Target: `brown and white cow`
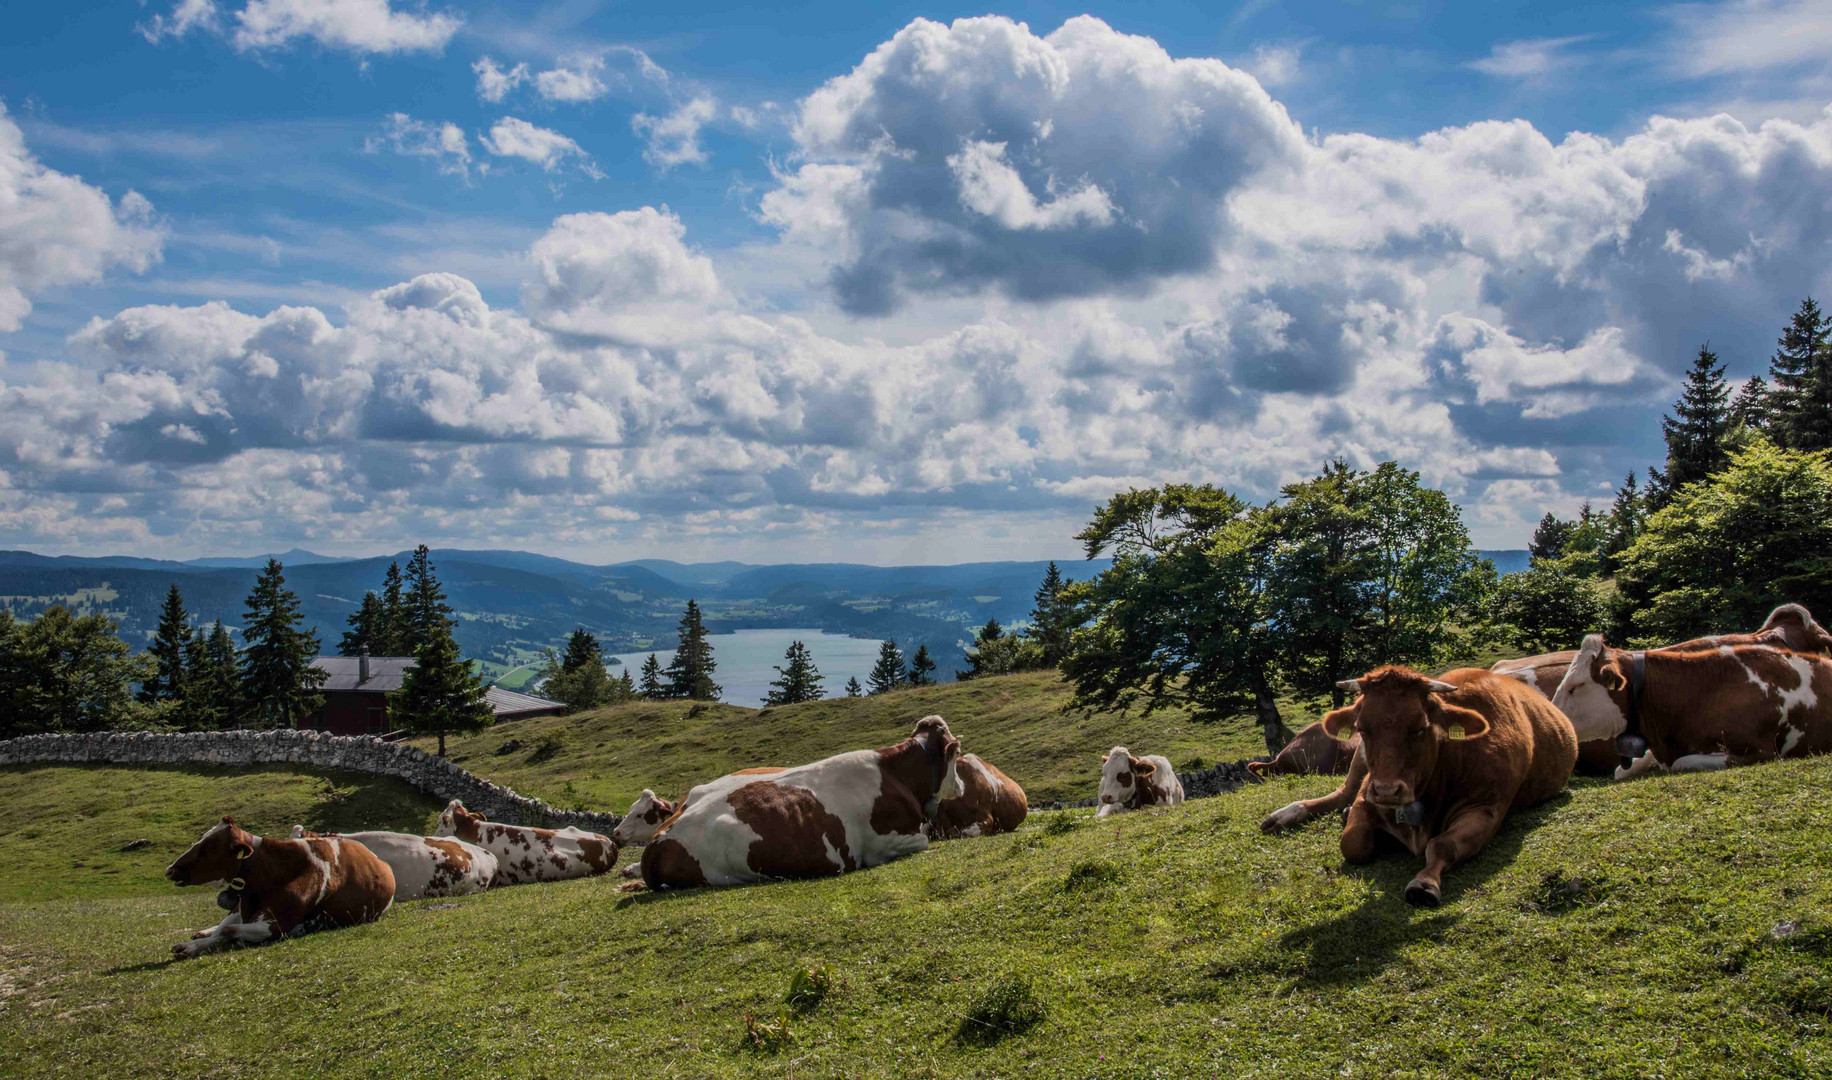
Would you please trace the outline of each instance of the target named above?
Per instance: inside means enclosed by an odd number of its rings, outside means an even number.
[[[1169,760],[1161,755],[1149,755],[1142,758],[1134,757],[1125,746],[1115,746],[1102,759],[1102,772],[1099,789],[1100,804],[1096,817],[1105,817],[1128,810],[1157,805],[1174,806],[1185,801],[1184,790]]]
[[[1338,739],[1326,733],[1320,721],[1302,728],[1270,761],[1249,761],[1246,766],[1253,775],[1263,778],[1281,775],[1338,775],[1347,773],[1360,744],[1359,735],[1352,735],[1346,739]]]
[[[254,944],[292,934],[375,921],[387,911],[394,899],[395,882],[391,868],[361,843],[338,837],[295,839],[255,836],[240,827],[226,815],[166,869],[166,877],[179,887],[217,883],[225,884],[217,902],[229,912],[217,926],[173,947],[174,955],[185,959],[233,943]]]
[[[844,753],[768,776],[756,776],[740,786],[699,799],[661,827],[642,852],[642,876],[649,888],[739,884],[773,879],[825,876],[866,868],[925,850],[929,841],[924,827],[943,801],[959,797],[963,786],[957,768],[961,745],[938,715],[919,721],[911,737],[890,747]]]
[[[453,799],[441,814],[434,837],[454,837],[484,849],[495,857],[499,866],[493,883],[498,886],[589,877],[614,870],[618,849],[616,843],[606,836],[571,827],[555,830],[511,825],[486,821],[482,815],[469,813],[459,800]]]
[[[1539,692],[1550,701],[1576,654],[1576,649],[1500,661],[1491,666],[1491,671],[1517,680]],[[1609,776],[1620,764],[1620,753],[1614,739],[1598,739],[1579,742],[1576,771],[1590,776]]]
[[[1378,834],[1390,835],[1427,861],[1404,893],[1410,903],[1435,906],[1440,902],[1443,872],[1475,854],[1494,834],[1509,811],[1542,802],[1564,788],[1576,761],[1577,743],[1570,723],[1541,695],[1518,681],[1478,669],[1458,669],[1435,680],[1403,667],[1388,666],[1341,685],[1361,691],[1356,703],[1325,716],[1325,730],[1338,734],[1352,728],[1362,736],[1362,748],[1341,788],[1324,798],[1291,804],[1261,821],[1263,830],[1274,833],[1320,814],[1347,806],[1349,814],[1339,843],[1344,859],[1355,864],[1372,861]]]
[[[1728,644],[1686,651],[1668,649],[1639,652],[1608,648],[1600,634],[1587,637],[1553,698],[1582,738],[1616,738],[1625,734],[1641,736],[1648,751],[1615,774],[1620,780],[1650,770],[1697,771],[1832,751],[1832,660],[1767,644]]]
[[[785,767],[757,767],[740,770],[694,787],[677,803],[658,797],[651,789],[644,789],[610,834],[620,847],[646,844],[663,823],[700,798],[750,782],[745,778],[763,775],[771,775],[785,771]]]
[[[395,901],[400,902],[429,898],[463,896],[483,892],[491,886],[498,871],[498,860],[492,853],[476,845],[451,837],[426,837],[399,832],[369,831],[337,834],[311,832],[302,825],[294,825],[291,835],[293,839],[337,836],[360,843],[389,865],[395,880]]]
[[[1006,774],[973,753],[961,755],[957,769],[963,789],[961,796],[940,802],[934,826],[937,835],[944,838],[989,836],[1016,830],[1028,814],[1028,800],[1022,788]]]

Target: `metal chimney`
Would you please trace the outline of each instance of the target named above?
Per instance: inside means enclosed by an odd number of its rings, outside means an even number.
[[[367,647],[363,646],[359,654],[359,685],[368,681],[370,677],[370,656]]]

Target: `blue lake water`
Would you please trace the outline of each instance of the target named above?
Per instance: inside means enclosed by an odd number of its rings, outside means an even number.
[[[812,629],[753,629],[709,636],[716,666],[714,679],[723,689],[722,701],[754,708],[762,704],[778,674],[774,669],[785,664],[784,654],[793,641],[800,640],[806,645],[822,677],[822,690],[826,697],[842,696],[848,677],[857,677],[863,686],[876,660],[881,643],[875,640],[853,638]],[[648,652],[615,654],[616,661],[630,668],[633,679],[638,679]],[[664,669],[674,655],[671,649],[655,653]],[[621,677],[621,669],[613,667],[613,675]]]

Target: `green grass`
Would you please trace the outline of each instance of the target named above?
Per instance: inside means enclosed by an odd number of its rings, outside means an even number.
[[[1341,863],[1333,820],[1271,838],[1254,827],[1261,814],[1329,784],[1321,778],[1283,780],[1171,809],[1046,830],[1047,813],[1015,835],[942,844],[922,855],[843,878],[674,894],[619,895],[614,878],[515,888],[454,901],[401,904],[377,924],[172,963],[168,947],[218,914],[205,889],[100,899],[60,868],[1,858],[0,1076],[45,1077],[599,1077],[1211,1077],[1821,1077],[1832,1074],[1832,758],[1613,785],[1587,783],[1543,807],[1513,816],[1479,858],[1447,874],[1443,909],[1415,911],[1400,898],[1419,861],[1399,854],[1362,869]],[[7,773],[9,802],[74,819],[79,803],[98,821],[131,796],[146,814],[192,813],[194,776],[163,770],[135,797],[103,770],[47,769]],[[795,973],[819,967],[830,975],[818,1006],[799,1014],[783,1003]],[[59,834],[64,859],[119,834],[74,826]],[[968,1017],[1003,1025],[998,1039],[962,1036]]]
[[[294,771],[287,766],[244,768],[213,767],[131,768],[96,766],[0,766],[0,880],[0,903],[62,898],[101,899],[168,894],[162,869],[225,813],[255,831],[284,835],[296,822],[320,831],[352,831],[369,828],[429,831],[441,806],[403,783],[357,774]],[[139,839],[149,843],[122,850]]]
[[[1097,791],[1100,757],[1115,744],[1166,756],[1180,769],[1264,754],[1260,729],[1245,719],[1214,724],[1194,723],[1183,710],[1162,710],[1152,715],[1064,712],[1071,690],[1052,672],[1037,672],[914,689],[859,699],[840,698],[763,710],[720,704],[638,702],[567,716],[510,722],[468,738],[448,739],[448,756],[477,775],[562,806],[624,810],[646,786],[671,799],[697,784],[742,767],[804,764],[846,750],[888,745],[908,736],[914,722],[927,714],[943,715],[968,752],[977,753],[1016,779],[1034,802],[1089,798]],[[562,742],[559,752],[534,753],[551,736]],[[1309,718],[1288,709],[1287,724],[1298,727]],[[437,741],[424,739],[416,744],[431,751]],[[499,753],[512,739],[520,748]]]

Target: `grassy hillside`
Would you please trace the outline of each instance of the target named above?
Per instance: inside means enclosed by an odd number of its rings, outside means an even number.
[[[0,766],[0,867],[0,903],[70,897],[98,899],[163,894],[171,889],[161,876],[164,867],[225,813],[259,831],[282,834],[297,822],[328,831],[386,828],[422,831],[435,822],[438,806],[429,798],[400,782],[356,774],[293,771],[288,767],[227,768],[223,767],[152,768]],[[143,839],[150,842],[125,852],[124,846]]]
[[[1442,910],[1414,911],[1400,897],[1418,862],[1400,855],[1364,869],[1341,864],[1332,821],[1277,838],[1257,833],[1258,816],[1326,781],[1293,779],[1097,825],[1081,814],[1040,814],[1017,835],[950,843],[898,863],[836,879],[661,895],[619,895],[611,879],[514,888],[452,902],[402,904],[377,924],[184,962],[167,962],[169,945],[217,917],[207,890],[102,900],[85,897],[0,902],[0,1075],[146,1077],[652,1076],[657,1077],[1479,1077],[1821,1077],[1832,1074],[1832,758],[1583,788],[1510,821],[1482,856],[1448,875]],[[9,793],[51,818],[100,813],[121,778],[50,768],[8,775]],[[193,813],[189,776],[161,771],[136,797],[142,814]],[[813,964],[830,969],[834,988],[804,1016],[782,1017],[791,973]],[[996,999],[1037,1021],[1025,1034],[960,1038],[964,1018],[997,1019]],[[48,870],[0,859],[0,884],[12,897]],[[73,828],[47,840],[80,853],[85,835]],[[759,1018],[761,1049],[746,1043],[746,1013]]]
[[[1182,770],[1198,760],[1210,764],[1264,753],[1259,729],[1244,722],[1199,725],[1178,709],[1150,716],[1064,713],[1071,692],[1053,672],[1037,672],[906,690],[878,697],[840,698],[763,710],[720,704],[638,702],[579,714],[502,724],[474,737],[448,741],[448,756],[476,774],[561,805],[623,810],[645,786],[675,798],[695,784],[744,766],[801,764],[846,750],[887,745],[907,736],[915,720],[932,713],[945,717],[967,751],[977,753],[1015,778],[1034,801],[1082,799],[1096,793],[1100,755],[1118,743],[1140,753],[1164,753]]]

